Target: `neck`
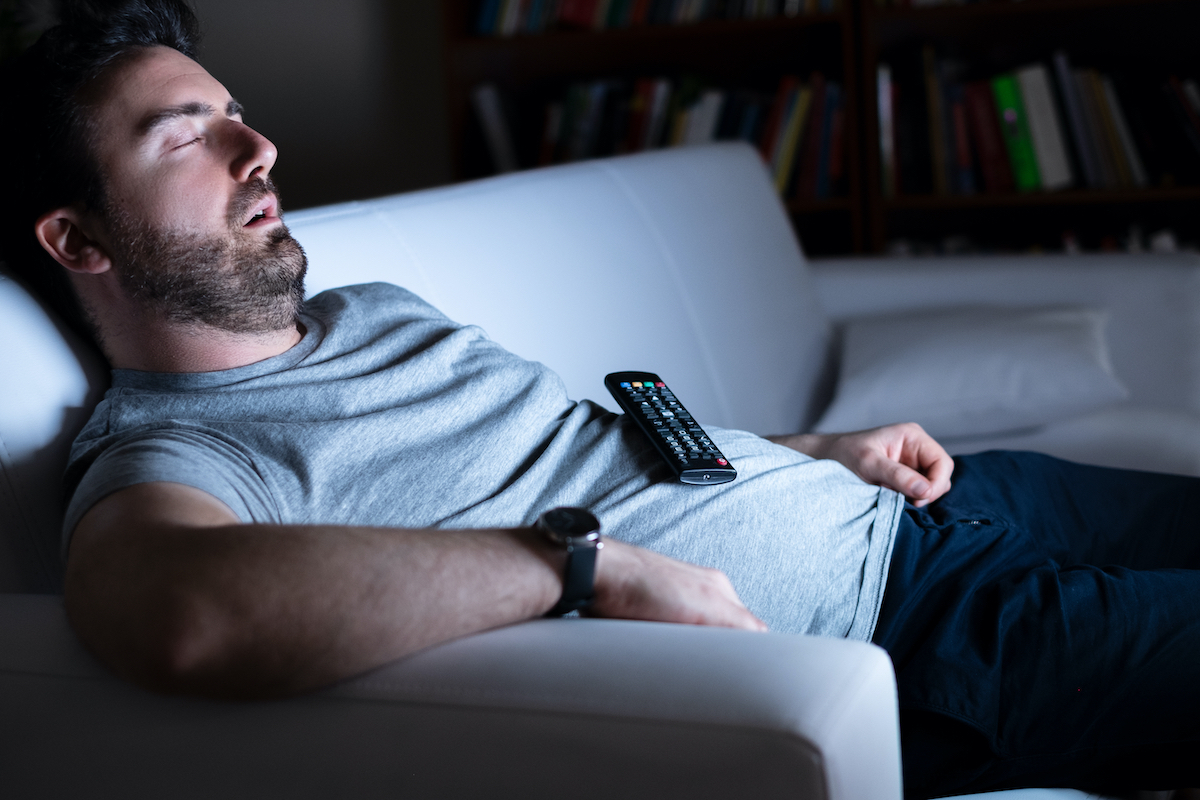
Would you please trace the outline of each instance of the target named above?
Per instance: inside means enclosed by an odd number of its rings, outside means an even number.
[[[107,331],[103,338],[104,350],[113,368],[172,373],[220,371],[248,365],[282,354],[300,342],[303,331],[299,323],[286,329],[252,334],[234,333],[202,325],[153,324],[142,321],[118,330]]]

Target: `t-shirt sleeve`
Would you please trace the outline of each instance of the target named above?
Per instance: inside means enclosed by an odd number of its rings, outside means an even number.
[[[182,484],[207,492],[223,502],[244,522],[279,522],[278,510],[266,485],[249,455],[238,444],[215,432],[185,427],[174,427],[167,429],[157,429],[129,436],[103,450],[85,472],[70,500],[65,517],[62,540],[62,551],[65,557],[74,528],[91,507],[108,495],[137,484],[162,481]]]

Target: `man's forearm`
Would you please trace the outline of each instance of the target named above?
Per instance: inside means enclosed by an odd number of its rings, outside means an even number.
[[[539,615],[554,604],[562,588],[554,563],[560,556],[529,531],[433,531],[311,526],[231,525],[196,527],[167,525],[151,532],[128,527],[78,531],[68,564],[65,602],[75,627],[103,660],[135,681],[159,690],[206,694],[259,696],[291,693],[324,685],[443,641]]]

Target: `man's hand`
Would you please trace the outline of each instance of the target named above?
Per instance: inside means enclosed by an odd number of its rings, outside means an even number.
[[[648,550],[607,538],[597,561],[595,601],[586,613],[596,616],[728,627],[764,631],[768,627],[743,605],[726,575],[720,571],[675,560]]]
[[[916,423],[903,423],[862,431],[839,434],[808,434],[766,437],[772,441],[790,447],[815,458],[832,459],[842,463],[866,482],[890,488],[903,494],[918,507],[925,506],[949,491],[953,463],[946,451]]]

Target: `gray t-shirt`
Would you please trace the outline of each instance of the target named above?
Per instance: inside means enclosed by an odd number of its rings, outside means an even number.
[[[552,370],[507,352],[475,327],[458,325],[406,290],[382,283],[326,291],[305,304],[303,341],[276,358],[220,372],[171,374],[116,370],[110,390],[72,447],[67,489],[75,489],[65,520],[64,547],[81,516],[105,495],[137,483],[171,480],[217,496],[245,522],[463,528],[528,525],[546,508],[564,504],[587,507],[598,515],[608,536],[726,571],[747,606],[777,631],[869,639],[874,629],[903,500],[897,493],[866,484],[836,462],[818,461],[745,432],[709,429],[713,439],[740,472],[736,481],[714,487],[679,484],[643,434],[623,418],[589,401],[573,402]]]

